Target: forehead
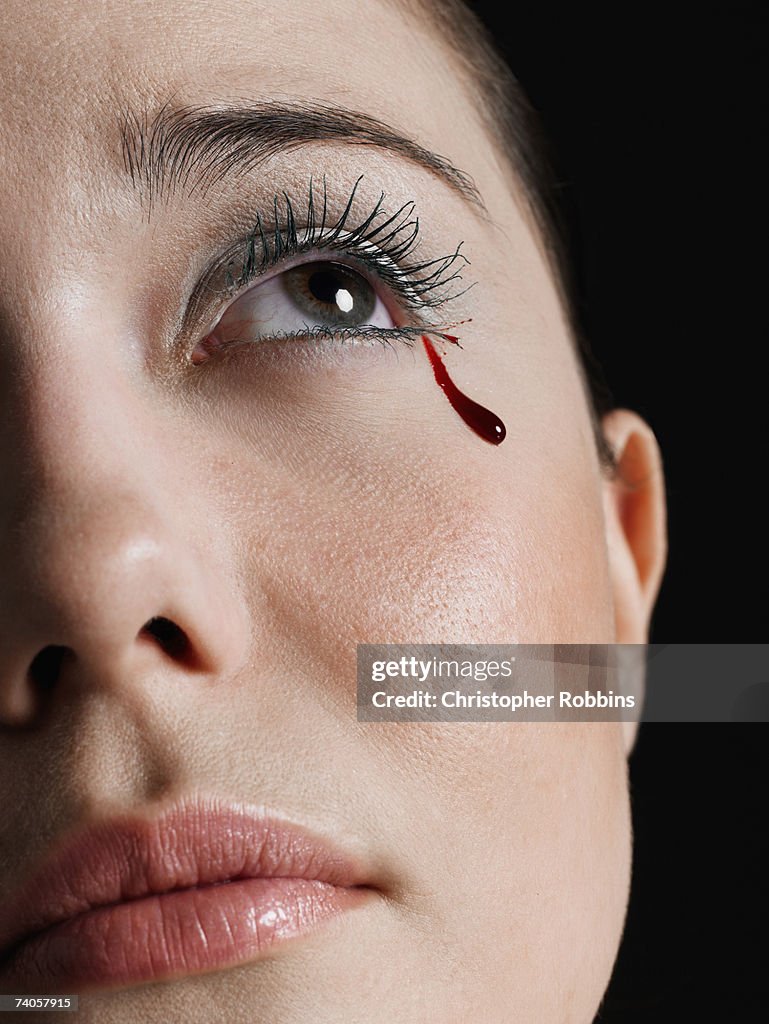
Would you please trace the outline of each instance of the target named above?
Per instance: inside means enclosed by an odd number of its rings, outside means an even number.
[[[479,184],[493,172],[493,158],[469,96],[448,55],[426,21],[409,18],[387,0],[328,0],[322,4],[301,0],[268,3],[251,0],[221,0],[193,3],[171,0],[159,4],[151,0],[71,0],[67,2],[11,0],[4,5],[3,47],[0,56],[0,137],[8,175],[26,179],[55,165],[86,184],[95,174],[102,181],[122,167],[120,125],[127,110],[150,119],[165,105],[207,105],[278,98],[286,102],[309,101],[354,108],[376,117],[467,170]]]

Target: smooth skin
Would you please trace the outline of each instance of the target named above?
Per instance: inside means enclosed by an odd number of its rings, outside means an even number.
[[[602,424],[617,454],[620,475],[612,480],[599,465],[585,395],[554,283],[529,213],[479,118],[469,89],[429,22],[383,0],[275,3],[7,0],[0,43],[0,429],[0,901],[9,896],[62,834],[126,810],[149,813],[170,799],[201,792],[264,805],[320,831],[364,859],[379,895],[318,933],[235,969],[83,996],[79,1020],[104,1024],[181,1021],[463,1024],[467,1021],[592,1022],[611,973],[624,922],[631,858],[626,761],[632,735],[617,724],[364,725],[355,715],[355,652],[357,642],[644,643],[665,560],[664,490],[660,454],[651,429],[633,411],[615,410]],[[440,315],[471,319],[445,361],[459,387],[503,418],[509,435],[499,448],[482,442],[458,418],[433,380],[424,350],[401,345],[240,348],[230,357],[193,367],[190,358],[205,325],[178,331],[192,288],[208,263],[285,188],[301,207],[310,174],[326,180],[336,210],[363,174],[356,209],[364,216],[384,189],[389,210],[414,199],[420,219],[422,258],[439,258],[463,241],[473,288]],[[251,174],[223,179],[203,196],[182,190],[153,209],[124,171],[119,128],[122,110],[272,100],[340,105],[374,116],[470,174],[489,212],[483,214],[435,174],[382,147],[315,142],[272,157]],[[49,644],[68,649],[54,685],[40,693],[27,670]],[[189,640],[182,658],[142,630],[156,615],[173,621]]]

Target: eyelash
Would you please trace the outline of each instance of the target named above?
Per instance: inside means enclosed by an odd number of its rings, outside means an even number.
[[[247,237],[240,256],[228,255],[206,277],[225,277],[224,295],[229,299],[269,271],[294,256],[310,252],[334,252],[352,258],[392,292],[402,307],[414,314],[436,309],[464,294],[474,283],[462,287],[462,269],[470,263],[461,251],[462,241],[450,255],[428,260],[407,261],[419,242],[420,225],[413,201],[405,203],[393,214],[387,215],[384,209],[385,193],[381,192],[370,213],[356,226],[350,226],[353,204],[363,175],[357,179],[341,214],[334,223],[328,223],[328,197],[326,180],[324,175],[320,210],[313,182],[310,178],[307,204],[300,228],[291,198],[285,191],[275,196],[272,206],[272,225],[268,228],[257,211],[255,226]],[[366,338],[391,343],[394,339],[413,344],[416,336],[434,330],[426,322],[416,326],[327,328],[319,326],[284,338],[277,334],[271,340],[359,340]],[[237,276],[233,275],[235,265],[238,269]]]

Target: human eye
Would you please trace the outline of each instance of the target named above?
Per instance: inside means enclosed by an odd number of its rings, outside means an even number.
[[[253,344],[267,340],[298,340],[311,337],[350,338],[363,331],[369,337],[382,337],[384,332],[397,333],[396,324],[390,311],[376,288],[362,272],[344,263],[311,258],[286,270],[282,270],[248,288],[242,296],[229,305],[205,340],[205,347],[208,352],[237,343]]]
[[[462,284],[461,269],[467,262],[458,245],[448,256],[423,261],[412,258],[421,232],[413,201],[388,214],[383,192],[368,214],[355,222],[352,212],[359,178],[339,218],[330,221],[325,181],[319,197],[311,182],[307,204],[300,219],[287,193],[273,201],[269,227],[260,213],[239,255],[224,259],[212,272],[206,285],[208,292],[218,293],[224,299],[222,308],[193,353],[192,363],[199,364],[235,345],[256,345],[271,342],[391,342],[398,340],[409,344],[426,331],[438,332],[435,310],[467,289]],[[225,287],[217,289],[213,282],[225,278]]]

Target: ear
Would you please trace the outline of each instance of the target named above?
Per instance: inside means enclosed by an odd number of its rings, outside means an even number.
[[[652,613],[664,571],[667,552],[665,488],[660,450],[652,430],[639,415],[629,410],[619,409],[606,414],[602,422],[604,433],[615,454],[617,473],[605,481],[603,495],[610,574],[614,599],[615,639],[618,643],[647,643]]]
[[[613,595],[616,643],[643,644],[647,643],[651,616],[665,569],[667,546],[665,486],[660,450],[653,432],[641,417],[629,410],[619,409],[607,414],[602,421],[604,433],[615,454],[617,470],[613,477],[605,480],[603,494],[610,577]],[[630,752],[636,738],[637,722],[624,722],[625,751]],[[635,687],[643,691],[643,670]]]

